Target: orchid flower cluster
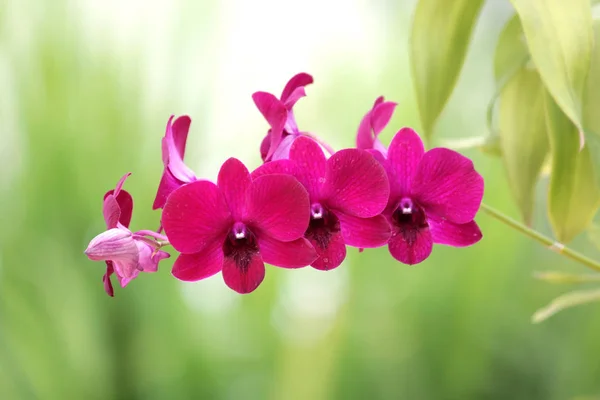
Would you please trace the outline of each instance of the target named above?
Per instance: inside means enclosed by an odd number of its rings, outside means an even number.
[[[221,272],[226,285],[238,293],[250,293],[260,285],[265,276],[265,263],[278,267],[294,269],[309,266],[322,271],[336,269],[345,259],[348,246],[363,249],[387,246],[392,257],[404,264],[418,264],[430,256],[434,243],[459,247],[469,246],[479,241],[483,235],[474,219],[482,199],[484,187],[483,177],[475,171],[472,161],[453,150],[436,148],[426,151],[418,134],[410,128],[399,129],[387,149],[379,139],[379,134],[388,125],[397,104],[380,97],[362,119],[356,137],[356,147],[336,151],[312,134],[299,130],[292,107],[305,95],[305,87],[313,82],[313,77],[301,72],[288,82],[279,98],[267,92],[253,93],[253,100],[270,127],[260,146],[262,165],[251,171],[238,159],[230,158],[223,163],[215,182],[197,177],[183,161],[191,118],[184,116],[169,119],[162,143],[163,173],[153,205],[153,209],[162,209],[161,227],[158,231],[144,230],[133,232],[129,229],[133,208],[132,197],[123,187],[127,174],[104,197],[103,212],[107,230],[93,238],[85,252],[89,259],[106,261],[106,272],[103,279],[106,292],[113,297],[111,275],[115,275],[123,288],[141,272],[155,272],[160,261],[170,256],[161,248],[170,245],[180,253],[173,265],[172,274],[181,281],[199,281]]]

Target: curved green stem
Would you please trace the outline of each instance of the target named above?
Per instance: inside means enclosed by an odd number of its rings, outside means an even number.
[[[170,246],[171,245],[169,241],[167,240],[163,241],[157,241],[158,247],[159,249],[166,246]]]
[[[489,215],[516,230],[546,246],[558,253],[570,259],[586,266],[596,271],[600,271],[600,263],[574,250],[569,248],[547,236],[546,236],[535,230],[530,228],[519,222],[505,215],[491,207],[483,203],[481,205],[481,209]]]

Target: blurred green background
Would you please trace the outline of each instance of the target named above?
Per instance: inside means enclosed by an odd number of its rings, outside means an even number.
[[[110,0],[0,0],[0,210],[0,399],[600,399],[600,325],[598,305],[575,308],[538,325],[530,324],[531,313],[570,287],[551,286],[532,279],[533,270],[584,271],[579,267],[482,214],[477,218],[485,238],[473,248],[459,249],[437,246],[429,260],[413,268],[395,262],[385,248],[360,254],[352,249],[346,262],[334,271],[268,269],[264,283],[252,295],[240,296],[227,289],[219,275],[199,283],[180,283],[169,275],[174,256],[155,274],[144,274],[109,299],[102,287],[103,264],[88,261],[82,252],[91,238],[104,229],[101,206],[102,197],[126,171],[133,173],[126,185],[136,201],[132,229],[156,229],[160,215],[150,209],[161,172],[160,141],[169,115],[189,114],[193,118],[186,161],[201,176],[214,179],[222,161],[234,155],[253,167],[259,165],[258,146],[267,128],[249,96],[258,89],[279,93],[288,78],[301,70],[314,74],[315,82],[295,110],[300,126],[338,147],[351,146],[359,121],[379,94],[400,104],[382,139],[387,142],[402,125],[419,127],[408,61],[408,30],[415,1],[279,1]],[[436,140],[485,134],[485,109],[493,92],[492,57],[496,37],[512,11],[507,1],[488,1],[478,23],[459,84],[438,125]],[[501,160],[468,151],[486,180],[485,202],[516,217],[517,212],[507,186]],[[545,213],[545,181],[541,181],[535,227],[549,234]],[[597,259],[600,255],[581,236],[573,246]]]

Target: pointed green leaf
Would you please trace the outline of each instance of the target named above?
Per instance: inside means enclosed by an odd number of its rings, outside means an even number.
[[[538,272],[534,274],[535,278],[549,283],[556,284],[578,284],[594,282],[600,282],[600,274],[574,274],[566,273],[555,271],[546,271],[544,272]]]
[[[578,130],[562,111],[547,91],[545,97],[546,119],[552,157],[552,171],[550,182],[548,203],[549,219],[556,237],[560,242],[567,243],[589,226],[600,204],[600,191],[597,185],[588,146],[579,151]]]
[[[531,56],[539,72],[544,83],[559,106],[577,128],[580,135],[580,147],[584,145],[582,114],[582,99],[593,46],[593,38],[592,17],[590,0],[511,0],[518,14],[521,21]]]
[[[482,0],[420,0],[417,4],[412,26],[411,39],[411,61],[413,77],[422,126],[426,137],[430,137],[435,123],[453,90],[460,72],[469,43],[472,30],[483,2]]]
[[[583,120],[586,140],[586,144],[589,148],[593,165],[594,165],[596,176],[600,180],[600,21],[594,21],[594,49],[592,55],[586,86],[583,99]],[[600,181],[597,182],[600,186]]]
[[[600,301],[600,289],[593,289],[591,290],[582,290],[570,292],[556,298],[547,306],[536,311],[532,318],[532,322],[539,323],[547,319],[557,313],[565,309],[580,305],[587,304],[593,302]]]
[[[545,90],[537,71],[525,68],[521,68],[516,74],[505,86],[501,94],[499,112],[499,127],[503,158],[508,177],[509,184],[525,223],[530,224],[533,212],[536,184],[545,159],[548,153],[548,138],[546,132],[544,102]]]
[[[521,23],[516,13],[505,25],[499,36],[495,50],[494,61],[494,74],[497,86],[502,87],[502,83],[508,80],[524,66],[530,57]]]
[[[477,136],[453,139],[442,139],[440,142],[440,146],[452,149],[458,151],[472,149],[478,149],[483,152],[495,156],[501,156],[501,150],[498,136],[494,135],[488,135],[484,136]]]
[[[526,44],[520,21],[516,13],[506,24],[499,36],[496,46],[494,58],[494,72],[496,89],[488,106],[487,113],[487,125],[492,137],[499,138],[499,133],[495,121],[495,111],[502,91],[506,85],[526,64],[530,58]]]

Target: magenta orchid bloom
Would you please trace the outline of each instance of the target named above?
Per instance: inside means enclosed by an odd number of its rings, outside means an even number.
[[[279,99],[270,93],[264,92],[257,92],[252,95],[253,99],[257,107],[271,127],[266,136],[261,143],[260,149],[262,158],[264,162],[287,158],[289,153],[290,148],[295,139],[301,136],[313,137],[306,132],[300,132],[296,123],[293,111],[293,107],[299,99],[306,95],[305,86],[313,83],[313,79],[311,75],[304,73],[299,73],[290,79],[286,85]],[[334,153],[328,145],[320,143],[332,153]]]
[[[425,152],[423,143],[418,135],[411,128],[403,128],[394,137],[387,152],[387,159],[384,163],[390,182],[390,197],[385,213],[392,227],[392,236],[389,242],[389,251],[394,258],[406,264],[418,264],[430,255],[434,243],[460,247],[469,246],[476,243],[482,238],[482,234],[474,219],[482,200],[484,189],[484,181],[480,174],[475,171],[472,161],[453,150],[442,148],[435,148]]]
[[[190,168],[183,163],[188,132],[192,120],[187,116],[182,116],[173,121],[173,114],[169,119],[166,128],[166,133],[162,140],[162,156],[164,167],[163,173],[153,205],[153,209],[163,208],[166,201],[171,192],[183,185],[197,180],[196,176]]]
[[[310,197],[310,223],[304,235],[312,243],[319,256],[311,265],[318,270],[328,270],[338,267],[346,257],[346,245],[363,248],[371,248],[385,245],[391,236],[390,227],[385,217],[380,215],[388,201],[390,188],[384,168],[367,151],[356,149],[347,149],[339,151],[327,159],[318,144],[309,138],[299,137],[291,146],[289,160],[280,160],[266,163],[253,172],[253,177],[264,176],[273,173],[291,173],[306,187]]]
[[[208,181],[196,181],[179,188],[170,195],[163,210],[162,224],[171,243],[181,254],[175,262],[172,273],[177,278],[184,281],[195,281],[207,278],[221,271],[225,282],[230,288],[239,293],[249,293],[255,290],[265,277],[265,262],[282,268],[297,268],[307,266],[315,260],[317,255],[310,242],[303,238],[309,222],[309,204],[308,193],[298,181],[290,175],[276,174],[252,179],[246,167],[237,159],[231,158],[221,166],[216,185]]]
[[[356,146],[357,148],[371,151],[373,155],[381,161],[387,156],[387,150],[377,137],[388,124],[397,105],[395,102],[384,101],[384,96],[377,98],[372,108],[363,118],[359,126],[356,139]]]
[[[158,249],[157,243],[145,238],[143,234],[133,233],[128,229],[131,220],[133,208],[133,201],[131,195],[121,188],[129,175],[129,173],[121,178],[115,189],[108,192],[104,195],[103,212],[107,230],[94,238],[89,244],[85,252],[89,259],[96,261],[102,260],[106,262],[106,272],[103,278],[105,291],[111,296],[115,296],[111,280],[111,274],[116,274],[121,286],[124,287],[141,272],[153,272],[157,271],[159,261],[169,257],[168,253]]]

